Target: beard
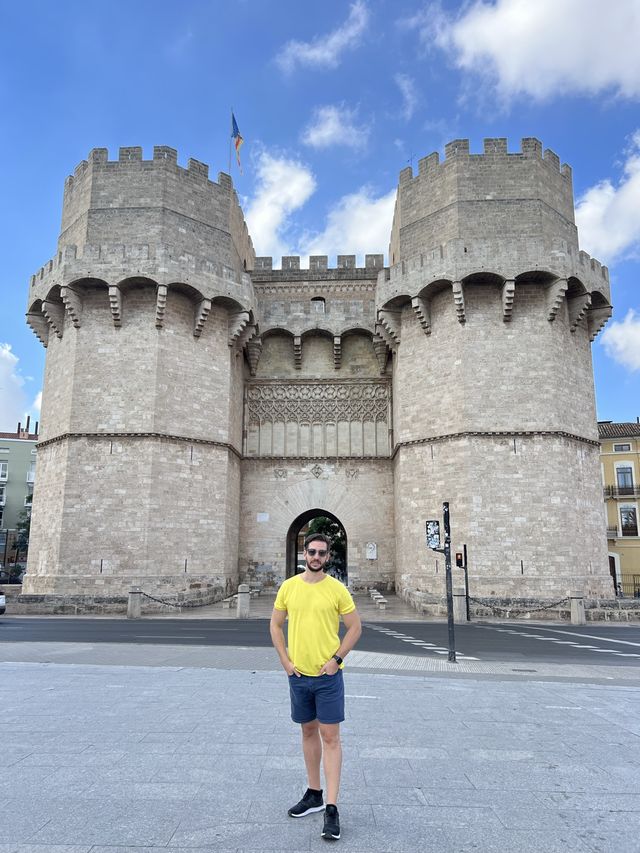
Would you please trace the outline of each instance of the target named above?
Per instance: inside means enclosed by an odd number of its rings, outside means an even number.
[[[308,568],[311,572],[316,573],[323,571],[324,567],[323,563],[318,566],[314,566],[310,563],[312,562],[308,560],[306,562],[307,569]]]

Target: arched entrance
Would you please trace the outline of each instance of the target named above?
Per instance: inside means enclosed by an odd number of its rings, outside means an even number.
[[[347,537],[345,528],[337,517],[326,510],[319,508],[315,508],[302,513],[292,522],[287,535],[286,555],[287,577],[291,577],[303,569],[298,566],[304,567],[304,562],[302,557],[303,541],[309,531],[324,533],[333,541],[332,556],[326,571],[346,584],[348,579],[347,572]]]

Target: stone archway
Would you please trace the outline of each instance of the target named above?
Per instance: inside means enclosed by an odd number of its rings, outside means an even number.
[[[338,525],[344,535],[344,556],[342,565],[328,565],[329,573],[339,576],[339,580],[346,584],[348,579],[347,574],[347,537],[346,530],[339,518],[332,513],[322,508],[315,508],[306,511],[293,520],[287,533],[286,552],[286,578],[291,577],[297,573],[299,560],[299,535],[313,520],[319,517],[326,518]]]

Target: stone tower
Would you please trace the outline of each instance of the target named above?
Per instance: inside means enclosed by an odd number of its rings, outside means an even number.
[[[109,161],[105,149],[95,149],[66,182],[58,255],[31,279],[27,320],[48,349],[26,593],[119,594],[135,583],[149,593],[182,590],[203,579],[226,593],[241,579],[276,584],[295,569],[297,532],[316,513],[341,521],[348,537],[349,581],[356,587],[378,584],[439,595],[443,589],[443,564],[425,547],[424,521],[440,517],[442,501],[450,501],[454,549],[468,545],[472,595],[561,598],[571,589],[601,595],[609,590],[590,343],[611,313],[607,270],[578,249],[570,169],[535,139],[524,139],[519,153],[507,153],[506,139],[488,139],[482,154],[470,154],[468,140],[449,143],[442,164],[435,153],[401,173],[386,269],[381,255],[368,255],[359,269],[353,255],[340,255],[334,269],[325,255],[312,257],[306,270],[297,257],[284,257],[278,270],[269,258],[256,258],[229,176],[209,181],[207,166],[191,159],[184,170],[170,148],[158,147],[148,162],[137,148],[121,149],[118,162]]]
[[[439,584],[437,554],[424,559],[424,518],[439,518],[443,499],[451,502],[454,549],[468,544],[474,591],[489,596],[562,596],[572,587],[594,594],[604,593],[606,553],[590,343],[610,315],[608,271],[578,248],[570,169],[536,139],[524,139],[519,153],[507,153],[507,139],[485,139],[483,154],[470,154],[468,139],[448,143],[442,164],[435,153],[420,161],[417,176],[408,168],[401,173],[390,245],[391,268],[380,273],[377,290],[378,330],[393,352],[394,480],[398,586],[432,590]]]
[[[237,567],[243,379],[242,347],[255,331],[252,288],[247,270],[253,266],[254,252],[230,178],[220,174],[217,184],[208,179],[208,167],[194,159],[181,169],[174,149],[156,146],[152,160],[143,161],[141,148],[122,148],[118,162],[108,161],[106,148],[93,150],[66,181],[58,253],[30,282],[28,321],[47,348],[43,403],[44,426],[38,451],[38,483],[25,592],[115,594],[135,583],[150,593],[184,587],[186,579],[204,577],[226,590],[237,578]]]

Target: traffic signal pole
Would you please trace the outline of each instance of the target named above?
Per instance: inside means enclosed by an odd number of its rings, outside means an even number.
[[[451,557],[451,543],[450,526],[449,503],[443,501],[444,543],[445,571],[446,583],[447,612],[448,630],[448,658],[449,662],[456,662],[454,621],[453,608],[452,574]]]

